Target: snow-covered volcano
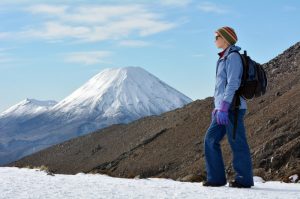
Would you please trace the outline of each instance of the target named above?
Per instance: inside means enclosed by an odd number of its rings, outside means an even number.
[[[192,101],[192,100],[160,80],[140,67],[126,67],[124,68],[114,68],[104,70],[92,78],[85,84],[55,106],[54,106],[53,110],[59,114],[68,113],[68,116],[77,117],[89,117],[92,115],[99,116],[102,118],[115,118],[122,117],[126,122],[126,118],[130,115],[129,120],[133,117],[137,118],[145,116],[158,114],[180,107]]]
[[[93,77],[86,83],[75,91],[70,95],[58,103],[52,101],[42,102],[35,100],[25,100],[10,108],[0,115],[0,164],[7,163],[45,148],[57,143],[115,124],[122,123],[127,123],[146,116],[155,115],[178,108],[192,101],[192,100],[160,80],[156,77],[140,67],[125,67],[123,68],[114,68],[106,69]]]

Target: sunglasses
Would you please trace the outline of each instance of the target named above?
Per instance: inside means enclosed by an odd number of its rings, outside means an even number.
[[[215,35],[215,40],[218,40],[219,36],[220,37],[222,36],[218,35],[216,37]]]

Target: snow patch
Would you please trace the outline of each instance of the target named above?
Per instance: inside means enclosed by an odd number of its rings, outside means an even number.
[[[71,199],[83,198],[88,199],[93,199],[122,198],[126,199],[131,198],[141,198],[145,199],[156,198],[164,199],[173,198],[181,198],[194,199],[198,198],[213,199],[239,199],[243,198],[252,199],[273,199],[277,198],[300,199],[300,184],[283,183],[275,181],[268,181],[264,183],[260,182],[255,182],[255,186],[249,189],[230,188],[228,185],[221,187],[202,187],[201,183],[181,182],[168,179],[156,178],[138,179],[117,178],[99,174],[89,174],[65,175],[57,174],[53,176],[48,175],[44,172],[38,172],[33,169],[28,169],[24,168],[20,169],[13,167],[0,167],[0,188],[1,198],[10,199],[22,198],[23,199],[34,199],[43,198],[54,199],[58,198]]]
[[[290,182],[295,183],[299,181],[299,177],[298,174],[295,174],[289,177]]]
[[[253,178],[254,182],[263,183],[266,181],[262,178],[258,176],[254,176]]]

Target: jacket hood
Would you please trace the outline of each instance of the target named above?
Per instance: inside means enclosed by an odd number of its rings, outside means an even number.
[[[232,45],[228,47],[225,52],[223,57],[222,58],[222,59],[228,56],[229,53],[233,51],[239,51],[242,49],[240,47],[235,45]]]

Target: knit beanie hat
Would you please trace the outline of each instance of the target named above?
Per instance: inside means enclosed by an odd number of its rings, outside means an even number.
[[[225,26],[225,27],[220,28],[215,32],[218,33],[228,44],[232,45],[236,43],[238,39],[236,34],[233,28]]]

